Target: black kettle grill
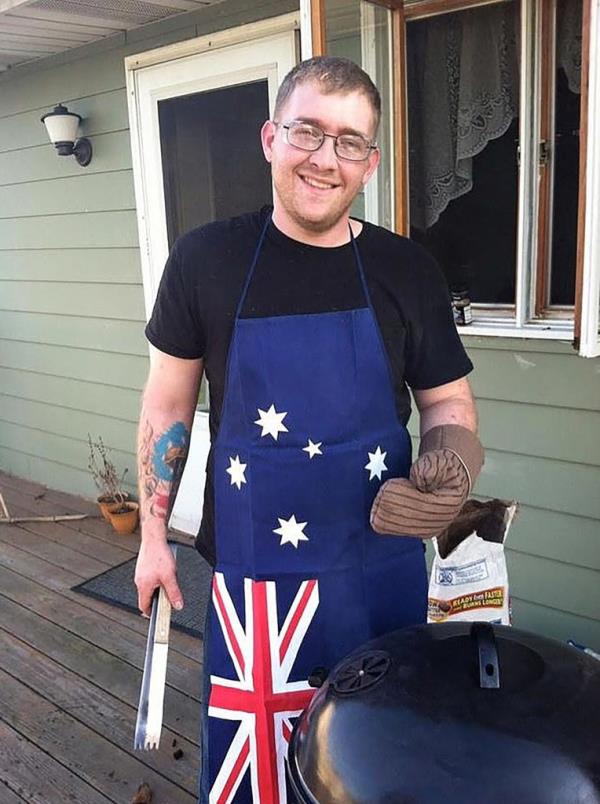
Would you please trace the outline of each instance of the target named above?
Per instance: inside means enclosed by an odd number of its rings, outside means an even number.
[[[419,626],[396,631],[363,646],[334,668],[294,727],[288,755],[288,776],[299,804],[600,804],[600,662],[576,649],[526,631],[483,623],[451,623]]]

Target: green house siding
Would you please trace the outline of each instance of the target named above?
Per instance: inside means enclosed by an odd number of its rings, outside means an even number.
[[[486,448],[486,464],[475,490],[476,496],[519,500],[520,511],[513,523],[506,544],[515,624],[562,639],[571,638],[600,648],[600,359],[589,360],[578,357],[569,344],[535,340],[468,337],[463,339],[475,366],[471,381],[479,405],[481,438]],[[411,431],[416,437],[418,423],[412,422]]]
[[[190,14],[183,14],[39,62],[24,65],[0,76],[0,466],[7,471],[59,488],[90,496],[96,493],[87,469],[87,434],[100,435],[113,451],[113,459],[120,469],[127,468],[131,484],[135,477],[135,433],[140,396],[148,366],[148,353],[143,331],[145,318],[135,204],[124,66],[124,56],[297,9],[298,2],[228,0]],[[73,158],[58,158],[39,118],[61,100],[84,117],[81,134],[92,139],[94,157],[88,168],[81,168]]]
[[[101,435],[114,452],[115,462],[134,478],[134,441],[140,394],[147,369],[147,349],[143,335],[144,309],[132,174],[123,60],[126,55],[293,10],[297,2],[229,0],[191,14],[185,14],[0,75],[0,467],[16,474],[59,488],[92,496],[94,489],[87,471],[87,432]],[[477,496],[519,499],[521,508],[509,535],[507,551],[516,624],[564,639],[571,637],[600,649],[600,361],[578,358],[567,343],[468,337],[464,339],[476,367],[471,379],[479,404],[482,438],[487,450],[486,465],[476,488]],[[95,154],[89,168],[81,169],[73,159],[57,157],[38,118],[61,100],[85,117],[82,133],[91,138]],[[414,416],[410,431],[416,436],[419,421]]]

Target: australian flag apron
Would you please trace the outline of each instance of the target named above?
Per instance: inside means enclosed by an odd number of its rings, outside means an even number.
[[[365,307],[348,311],[243,319],[240,315],[270,220],[266,220],[238,306],[229,354],[222,417],[214,448],[214,469],[217,559],[205,637],[205,698],[200,804],[281,804],[291,800],[286,787],[285,758],[293,720],[308,704],[313,692],[306,681],[316,666],[330,668],[359,644],[402,626],[426,621],[426,574],[422,541],[413,538],[377,536],[369,526],[369,511],[380,484],[390,477],[407,476],[411,460],[410,438],[398,420],[387,358],[368,292],[358,248],[352,237],[352,245],[365,296]]]

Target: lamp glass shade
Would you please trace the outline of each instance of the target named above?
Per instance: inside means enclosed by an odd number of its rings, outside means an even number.
[[[66,114],[50,114],[45,117],[44,122],[49,136],[52,143],[63,142],[75,142],[79,125],[80,119],[78,115],[68,113]]]

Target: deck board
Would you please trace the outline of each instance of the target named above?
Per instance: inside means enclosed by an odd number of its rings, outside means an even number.
[[[73,668],[84,678],[99,685],[121,701],[137,706],[142,674],[141,669],[134,667],[116,652],[110,653],[98,647],[88,639],[81,638],[0,595],[0,623],[10,623],[11,633],[18,636],[33,649],[52,659],[64,667]],[[191,708],[197,709],[197,703],[187,695],[168,685],[165,692],[165,707],[164,722],[181,735],[193,742],[197,737],[199,727],[188,713]],[[131,735],[133,743],[133,723]]]
[[[111,737],[117,745],[129,753],[135,753],[131,750],[133,729],[136,713],[134,707],[122,702],[99,687],[33,649],[27,644],[0,628],[0,646],[3,667],[13,678],[17,678],[34,691],[97,733],[104,733],[106,724],[110,724]],[[194,789],[196,769],[194,759],[198,746],[166,728],[162,732],[161,746],[159,750],[134,754],[144,764],[163,775],[167,772],[170,778],[186,789]],[[179,761],[172,761],[173,741],[184,753]]]
[[[64,496],[56,499],[49,493],[36,492],[34,488],[30,492],[20,493],[18,489],[4,483],[3,477],[0,473],[0,481],[4,498],[10,510],[12,504],[26,510],[28,514],[42,516],[60,514],[73,514],[86,513],[88,517],[82,520],[67,520],[57,524],[71,531],[88,534],[96,539],[99,545],[106,542],[120,546],[132,555],[137,552],[139,545],[139,533],[123,536],[116,535],[106,524],[95,504],[84,501],[84,505],[74,503],[70,505]]]
[[[106,563],[110,566],[126,561],[136,554],[138,547],[138,542],[137,538],[131,543],[116,544],[108,541],[100,541],[97,536],[88,534],[81,528],[70,528],[61,523],[28,522],[19,524],[19,532],[23,531],[41,536],[50,542],[65,545],[79,553],[95,558]],[[32,507],[9,503],[11,514],[16,517],[23,517],[39,513]],[[74,539],[73,535],[74,530],[77,535],[77,544],[73,545]],[[77,521],[71,524],[79,524]]]
[[[71,587],[81,582],[82,578],[59,567],[53,566],[33,555],[2,541],[2,529],[10,526],[0,525],[0,565],[13,570],[23,577],[40,583],[45,587],[59,592],[62,597],[76,601],[79,605],[102,615],[105,620],[123,624],[133,631],[146,635],[148,626],[146,620],[116,606],[109,606],[105,603],[96,599],[71,590]],[[172,639],[170,649],[197,661],[201,659],[202,646],[199,640],[178,630]]]
[[[3,719],[23,736],[31,741],[35,739],[36,745],[89,785],[93,786],[110,801],[127,801],[132,779],[137,781],[136,787],[143,780],[147,781],[158,796],[169,800],[169,804],[192,804],[192,795],[169,781],[113,742],[112,732],[108,728],[105,735],[97,732],[77,720],[66,711],[29,688],[19,680],[0,670],[0,703]],[[33,653],[30,660],[35,662],[36,658]],[[63,801],[69,800],[65,794]]]
[[[42,804],[65,804],[65,802],[75,802],[79,804],[104,804],[111,801],[86,782],[63,766],[50,754],[41,749],[36,743],[25,738],[17,731],[9,726],[4,719],[0,717],[0,743],[2,747],[0,754],[0,773],[2,780],[9,790],[18,796],[18,800]]]
[[[107,622],[74,601],[63,598],[56,593],[0,567],[0,588],[4,597],[24,607],[28,613],[36,614],[53,625],[57,625],[87,643],[92,633],[94,645],[142,670],[147,637],[113,621]],[[199,701],[198,663],[181,655],[176,662],[169,664],[167,679],[172,687]]]
[[[105,561],[96,559],[79,551],[73,547],[50,540],[44,536],[43,531],[52,529],[53,523],[39,523],[45,527],[39,529],[43,533],[35,533],[22,527],[16,528],[12,525],[1,525],[2,531],[1,540],[39,557],[51,565],[69,570],[83,579],[92,577],[110,568],[111,564]]]
[[[110,568],[136,555],[139,548],[139,532],[126,536],[116,535],[100,516],[97,505],[91,501],[59,491],[50,489],[36,483],[18,478],[0,471],[0,489],[6,501],[16,499],[18,504],[9,506],[12,515],[29,515],[87,513],[90,517],[80,521],[67,521],[59,523],[20,523],[18,527],[41,535],[55,542],[70,544],[80,552],[108,559]],[[171,647],[193,658],[198,658],[198,640],[179,631],[177,643]],[[147,624],[140,618],[133,621],[128,617],[129,626],[146,634]],[[173,531],[169,537],[187,545],[193,544],[193,538]],[[80,594],[70,592],[70,587],[77,583],[77,577],[60,585],[66,596],[75,594],[81,601]],[[109,617],[119,622],[119,609],[115,607],[103,607]],[[92,599],[88,597],[86,605],[98,609]],[[45,510],[45,502],[54,502],[54,507]],[[77,532],[77,538],[73,540],[73,531]],[[28,571],[19,570],[30,577]],[[13,499],[12,492],[16,490],[17,494]],[[0,524],[0,542],[2,529]]]
[[[15,793],[4,783],[0,781],[0,800],[5,804],[22,804],[23,798]],[[2,761],[0,761],[0,778],[2,775]],[[0,724],[0,730],[2,725]]]
[[[0,489],[12,516],[90,513],[92,518],[64,523],[0,524],[0,763],[0,801],[4,804],[26,801],[47,804],[70,802],[128,804],[142,780],[149,783],[154,793],[153,804],[194,804],[197,782],[202,642],[172,629],[165,701],[165,718],[160,750],[153,752],[134,752],[132,745],[148,623],[136,614],[71,591],[71,586],[137,554],[139,535],[120,537],[97,514],[96,504],[0,472]],[[180,760],[174,759],[174,744],[184,752]]]

